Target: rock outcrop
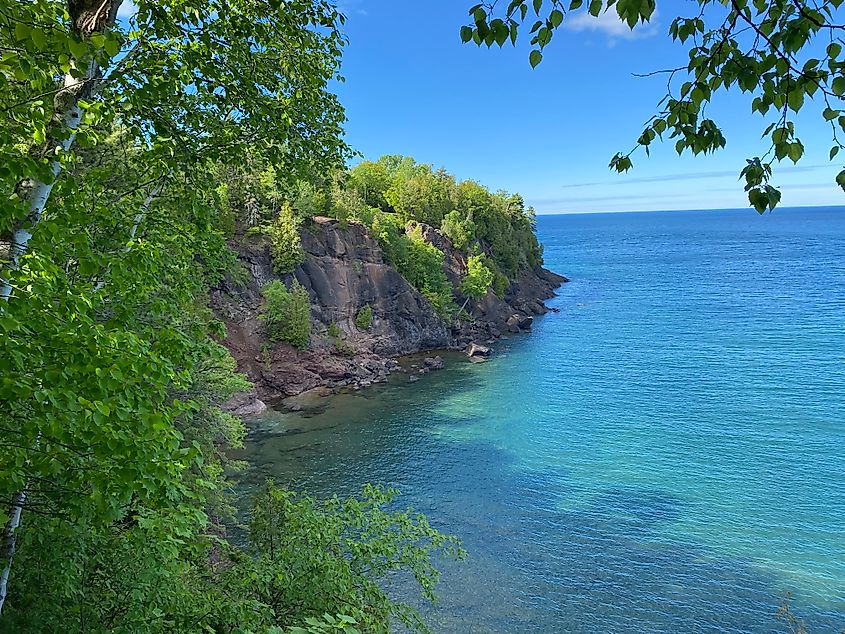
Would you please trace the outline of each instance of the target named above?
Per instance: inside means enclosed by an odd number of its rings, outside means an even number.
[[[239,252],[240,274],[229,277],[212,292],[212,307],[226,325],[227,336],[224,342],[255,386],[254,398],[236,402],[233,409],[260,407],[257,403],[274,401],[320,387],[364,386],[383,381],[398,365],[394,358],[414,353],[440,349],[464,350],[470,342],[495,340],[504,333],[529,330],[534,316],[549,311],[543,302],[554,296],[555,289],[567,279],[542,268],[522,271],[501,299],[489,290],[487,296],[467,306],[475,320],[451,326],[446,325],[427,300],[387,263],[380,246],[363,225],[353,222],[343,223],[327,218],[318,218],[301,233],[304,260],[288,278],[295,277],[308,291],[311,298],[312,336],[308,351],[298,351],[288,344],[267,342],[259,315],[262,303],[260,288],[275,278],[268,243],[262,236],[242,236],[231,245]],[[444,252],[444,272],[456,288],[466,272],[466,259],[443,234],[427,225],[420,225],[421,236]],[[356,327],[356,316],[366,305],[372,309],[372,322],[365,332]],[[442,360],[436,357],[424,368],[433,370],[442,365]],[[456,292],[456,302],[465,300]]]
[[[466,354],[470,359],[475,361],[487,359],[491,354],[491,350],[489,347],[473,342],[469,344],[466,350]]]

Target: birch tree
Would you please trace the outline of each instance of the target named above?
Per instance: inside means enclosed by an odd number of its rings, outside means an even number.
[[[214,352],[209,335],[217,331],[197,300],[220,272],[227,252],[215,213],[214,165],[222,161],[237,162],[247,151],[260,152],[289,173],[340,163],[345,151],[339,135],[344,113],[326,85],[336,76],[343,39],[338,30],[342,18],[328,2],[256,0],[138,1],[136,14],[119,19],[120,0],[0,0],[0,188],[0,243],[5,245],[0,311],[0,523],[4,525],[0,609],[6,601],[21,514],[34,513],[41,534],[28,534],[40,543],[60,527],[87,527],[88,532],[142,515],[142,509],[168,510],[173,531],[203,520],[205,490],[190,474],[203,469],[203,448],[188,444],[180,422],[194,415],[195,405],[177,396],[191,391],[191,369]],[[118,134],[122,144],[110,144],[109,136]]]
[[[608,166],[621,173],[633,167],[632,156],[639,151],[648,154],[650,144],[665,139],[673,142],[677,153],[708,154],[724,148],[726,140],[720,123],[707,115],[708,105],[722,93],[734,87],[746,95],[750,113],[761,117],[765,153],[748,159],[739,174],[751,205],[760,213],[774,209],[782,195],[770,182],[775,164],[787,160],[797,164],[806,152],[794,119],[798,112],[810,111],[830,124],[830,161],[842,150],[845,130],[845,55],[843,51],[845,24],[841,0],[697,0],[689,4],[690,13],[673,18],[667,34],[687,50],[682,63],[652,72],[667,76],[667,91],[658,100],[655,114],[648,121],[631,149],[615,153]],[[581,11],[596,17],[608,11],[632,29],[653,17],[658,7],[656,0],[492,0],[469,7],[470,23],[460,28],[461,40],[487,46],[513,44],[527,38],[531,67],[538,66],[554,37],[561,37],[567,15]],[[835,182],[845,190],[845,168],[837,171]]]

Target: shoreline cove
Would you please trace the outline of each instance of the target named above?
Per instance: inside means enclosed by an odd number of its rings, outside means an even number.
[[[745,211],[540,219],[538,225],[549,267],[570,271],[572,278],[548,304],[561,312],[536,321],[531,333],[502,341],[488,363],[477,365],[458,360],[408,386],[403,374],[375,387],[325,398],[310,412],[269,412],[255,419],[242,456],[253,465],[240,485],[247,490],[269,477],[319,497],[355,495],[366,482],[398,487],[400,503],[424,512],[438,529],[459,535],[470,555],[467,562],[444,564],[437,607],[420,606],[435,632],[641,631],[769,634],[783,630],[775,614],[788,592],[792,609],[811,631],[839,631],[845,623],[845,524],[845,463],[838,449],[845,440],[845,373],[833,350],[845,349],[841,320],[845,282],[845,215],[821,209],[809,212],[778,210],[780,216],[761,220]],[[411,599],[411,588],[396,579],[395,596]]]

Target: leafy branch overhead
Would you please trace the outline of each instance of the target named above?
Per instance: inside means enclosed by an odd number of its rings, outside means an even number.
[[[770,182],[773,164],[787,159],[797,164],[806,151],[796,131],[795,114],[810,107],[830,125],[831,144],[829,155],[831,162],[843,147],[841,137],[845,130],[845,58],[842,53],[845,24],[840,11],[842,0],[696,0],[692,14],[673,19],[668,34],[687,49],[688,61],[676,67],[654,71],[668,76],[667,89],[632,149],[614,154],[609,166],[621,173],[633,167],[632,154],[641,149],[648,155],[650,145],[657,140],[673,140],[677,153],[709,154],[725,147],[726,141],[719,123],[707,116],[708,107],[717,94],[736,88],[747,96],[749,110],[766,120],[762,135],[769,145],[762,156],[751,158],[741,172],[750,204],[760,213],[774,209],[782,195]],[[592,0],[585,6],[584,0],[512,0],[507,3],[496,0],[470,7],[471,23],[460,28],[462,41],[486,46],[516,44],[524,30],[528,28],[530,66],[540,65],[545,50],[570,13],[586,11],[594,17],[611,10],[631,29],[653,18],[656,8],[655,0]],[[845,190],[845,168],[836,175],[836,183]]]

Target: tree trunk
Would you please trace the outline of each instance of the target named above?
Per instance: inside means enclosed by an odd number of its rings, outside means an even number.
[[[54,110],[47,131],[47,140],[34,154],[43,157],[51,157],[48,181],[30,177],[18,183],[15,191],[26,204],[28,213],[15,227],[10,246],[10,270],[14,271],[19,267],[20,259],[26,252],[34,230],[40,221],[54,185],[62,169],[60,155],[69,151],[75,140],[77,129],[81,119],[80,100],[95,94],[101,76],[99,66],[92,60],[83,62],[88,67],[81,77],[75,78],[69,73],[63,77],[62,84],[54,99]],[[106,31],[114,25],[121,0],[68,0],[68,9],[71,20],[71,31],[83,38]],[[0,282],[0,301],[9,299],[12,291],[11,281],[4,277]]]
[[[3,557],[6,563],[0,575],[0,614],[2,614],[2,610],[8,591],[8,582],[16,546],[16,531],[20,524],[23,505],[25,502],[27,494],[26,489],[16,494],[13,504],[12,516],[6,531],[6,537],[4,542]]]
[[[97,89],[101,75],[98,65],[93,60],[84,62],[88,68],[81,77],[75,78],[68,73],[64,76],[61,88],[54,99],[54,110],[47,132],[47,138],[40,152],[41,157],[51,157],[49,182],[32,177],[17,184],[16,193],[26,203],[28,210],[27,216],[15,227],[10,248],[10,269],[14,272],[19,266],[21,257],[26,253],[33,233],[40,221],[54,185],[62,169],[60,157],[62,153],[69,151],[73,144],[81,117],[80,100],[92,96]],[[114,25],[121,0],[67,0],[72,32],[83,38],[106,31]],[[4,531],[2,552],[4,565],[0,578],[0,615],[4,605],[8,589],[8,582],[16,546],[17,530],[20,525],[23,506],[29,491],[26,486],[14,496],[11,512],[11,518]],[[9,301],[12,291],[11,281],[4,277],[0,282],[0,301]]]

